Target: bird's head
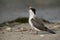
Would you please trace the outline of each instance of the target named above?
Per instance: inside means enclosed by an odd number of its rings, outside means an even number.
[[[34,13],[35,14],[36,14],[35,10],[36,12],[35,8],[34,8],[30,6],[29,9],[29,11]]]

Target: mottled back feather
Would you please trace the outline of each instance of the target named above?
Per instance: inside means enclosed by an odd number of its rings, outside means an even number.
[[[35,17],[36,18],[32,18],[31,21],[33,24],[33,26],[40,30],[44,31],[48,28],[46,27],[45,26],[42,21],[43,20],[39,20],[39,19]]]

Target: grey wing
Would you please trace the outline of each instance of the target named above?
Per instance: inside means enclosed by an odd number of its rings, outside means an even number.
[[[36,16],[33,18],[40,23],[44,23],[42,19]]]
[[[40,30],[45,31],[49,28],[46,27],[45,26],[42,22],[40,19],[40,21],[36,18],[32,18],[31,21],[33,24],[33,26]]]

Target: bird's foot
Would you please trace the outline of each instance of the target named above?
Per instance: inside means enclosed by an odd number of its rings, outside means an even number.
[[[37,35],[40,33],[37,31],[32,34]]]

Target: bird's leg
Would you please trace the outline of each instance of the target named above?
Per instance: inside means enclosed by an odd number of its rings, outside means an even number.
[[[39,34],[38,30],[37,32],[36,30],[36,34]]]
[[[36,31],[32,34],[37,35],[39,34],[39,31]]]

